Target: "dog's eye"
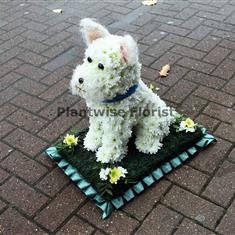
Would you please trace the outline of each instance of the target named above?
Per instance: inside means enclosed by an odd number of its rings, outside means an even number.
[[[104,65],[101,63],[99,63],[98,66],[99,69],[103,70],[104,69]]]
[[[88,56],[87,61],[90,63],[92,63],[92,59],[89,57]]]

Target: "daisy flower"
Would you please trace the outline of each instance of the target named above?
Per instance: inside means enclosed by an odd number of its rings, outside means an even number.
[[[179,129],[179,131],[184,131],[185,129],[186,133],[189,132],[195,132],[196,123],[191,119],[189,118],[185,119],[187,120],[181,121]]]
[[[76,138],[75,135],[73,135],[67,134],[64,138],[63,143],[65,144],[70,148],[71,148],[77,145],[79,140],[77,136]]]

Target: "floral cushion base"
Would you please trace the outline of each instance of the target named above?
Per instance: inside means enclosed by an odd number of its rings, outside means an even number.
[[[95,153],[90,152],[83,148],[83,140],[87,131],[87,130],[82,131],[75,135],[77,139],[75,141],[79,140],[79,144],[74,149],[62,149],[58,147],[60,143],[53,147],[48,148],[46,151],[48,155],[51,159],[55,160],[58,165],[71,180],[82,190],[85,195],[95,202],[95,203],[103,212],[102,218],[104,219],[108,217],[114,209],[118,209],[131,200],[150,186],[177,167],[181,165],[187,160],[191,158],[197,153],[202,150],[215,140],[213,136],[207,133],[205,128],[198,128],[197,131],[191,133],[179,132],[172,127],[170,133],[163,141],[163,147],[159,150],[157,154],[144,154],[136,150],[134,143],[135,136],[129,141],[128,154],[119,164],[119,166],[128,171],[128,176],[110,187],[106,187],[106,184],[99,178],[100,166],[96,160]],[[66,141],[70,141],[70,138],[67,134]]]

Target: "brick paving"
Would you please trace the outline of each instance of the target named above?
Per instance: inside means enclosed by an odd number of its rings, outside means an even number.
[[[162,0],[152,7],[142,6],[140,0],[96,1],[13,1],[0,1],[0,151],[0,234],[16,234],[113,234],[117,235],[132,234],[178,234],[229,234],[234,234],[235,192],[235,151],[234,146],[235,118],[235,0],[193,0],[185,1]],[[156,184],[119,211],[115,211],[107,220],[101,221],[100,212],[68,179],[44,153],[45,149],[71,128],[84,128],[87,124],[87,119],[62,115],[57,118],[57,107],[66,107],[75,108],[84,107],[84,101],[70,94],[68,86],[72,71],[78,62],[82,61],[84,46],[78,28],[79,20],[84,17],[94,17],[104,24],[114,33],[130,33],[138,40],[141,60],[143,64],[142,77],[148,85],[152,83],[160,88],[159,93],[169,104],[205,125],[217,138],[218,142],[201,153],[197,157]],[[160,79],[158,71],[165,63],[170,63],[172,68],[168,77]],[[56,14],[51,11],[56,8],[63,8],[63,14]]]

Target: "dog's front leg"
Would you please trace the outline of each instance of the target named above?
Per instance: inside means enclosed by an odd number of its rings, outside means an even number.
[[[84,146],[87,150],[91,151],[95,151],[101,146],[103,133],[102,123],[99,119],[92,117],[90,117],[89,122],[89,130],[84,140]]]
[[[132,132],[131,128],[130,123],[122,118],[117,119],[113,120],[111,119],[107,120],[106,124],[104,124],[104,129],[102,141],[102,145],[98,150],[96,154],[97,160],[103,163],[115,162],[119,161],[126,155],[127,151],[127,144]]]

